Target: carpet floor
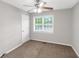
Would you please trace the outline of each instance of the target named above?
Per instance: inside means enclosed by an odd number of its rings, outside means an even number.
[[[77,58],[77,56],[72,48],[68,46],[56,44],[43,42],[31,40],[25,43],[21,46],[17,48],[11,52],[3,56],[3,58]]]

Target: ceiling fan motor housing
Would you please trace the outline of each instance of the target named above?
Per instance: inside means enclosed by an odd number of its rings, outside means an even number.
[[[42,0],[36,0],[37,4],[38,3]]]

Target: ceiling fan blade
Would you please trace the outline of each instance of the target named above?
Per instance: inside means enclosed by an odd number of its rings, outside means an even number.
[[[51,7],[43,7],[41,8],[46,9],[53,10],[53,8]]]

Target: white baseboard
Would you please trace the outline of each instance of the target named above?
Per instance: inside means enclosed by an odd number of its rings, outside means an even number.
[[[20,46],[24,43],[23,42],[21,43],[9,50],[5,52],[0,54],[0,58],[3,54],[8,54],[9,53]]]
[[[22,45],[24,43],[20,43],[20,44],[11,49],[4,53],[6,54],[10,53],[12,51]]]
[[[73,46],[72,47],[73,51],[74,50],[78,57],[79,57],[79,54]]]
[[[4,54],[0,54],[0,58],[2,55]]]
[[[24,44],[25,42],[22,42],[13,48],[4,53],[7,54],[19,47],[23,44]],[[29,41],[29,40],[28,40]],[[27,41],[26,42],[27,42]]]
[[[53,43],[62,45],[71,46],[73,45],[62,43],[56,42],[48,41],[36,39],[30,39],[33,40],[40,41],[44,42]]]

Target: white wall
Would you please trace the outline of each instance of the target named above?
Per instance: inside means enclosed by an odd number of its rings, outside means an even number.
[[[75,51],[78,55],[79,57],[79,2],[75,7],[74,5],[73,12],[73,42],[72,40],[73,45],[72,45]]]
[[[22,43],[22,18],[21,11],[19,9],[5,3],[0,1],[0,55],[2,55],[2,54],[10,51],[14,48],[18,46]]]
[[[30,26],[31,30],[30,29],[31,33],[31,39],[34,40],[42,41],[54,43],[66,45],[72,46],[71,45],[72,33],[71,29],[72,31],[72,26],[71,28],[72,24],[72,13],[71,9],[66,9],[68,10],[64,9],[66,10],[58,10],[45,13],[39,14],[31,14],[31,16],[29,17],[31,17],[30,21],[31,25],[30,23],[31,28]],[[54,25],[54,33],[50,34],[52,33],[42,33],[34,32],[33,29],[33,17],[38,15],[54,15],[55,20]]]

